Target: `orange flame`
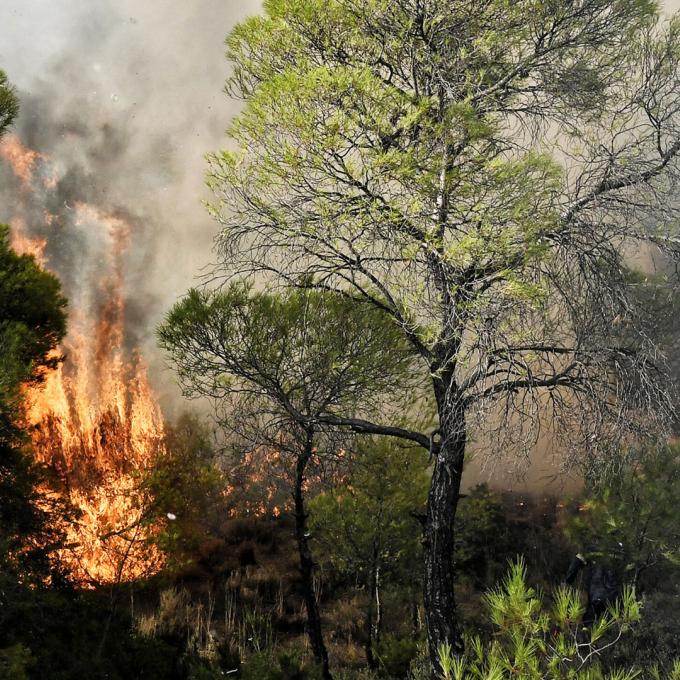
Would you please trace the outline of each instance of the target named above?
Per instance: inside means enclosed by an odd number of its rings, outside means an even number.
[[[28,236],[26,226],[24,220],[20,218],[15,218],[9,223],[12,228],[10,236],[10,243],[13,249],[18,253],[32,255],[40,267],[45,267],[46,263],[45,250],[47,244],[47,240],[43,238],[33,238]]]
[[[22,144],[16,136],[12,135],[7,135],[0,146],[0,158],[9,163],[16,177],[21,180],[22,184],[26,189],[30,189],[36,164],[40,159],[44,158],[41,154],[28,148]]]
[[[230,482],[225,491],[225,496],[228,500],[229,516],[279,517],[284,513],[291,513],[293,509],[292,491],[295,477],[295,458],[289,454],[267,446],[259,446],[244,453],[238,465],[230,471]],[[323,460],[315,450],[305,475],[303,490],[308,497],[315,495],[323,488],[343,484],[347,478],[343,462],[345,451],[341,450]]]
[[[66,495],[78,513],[77,523],[66,526],[67,542],[57,557],[84,586],[137,579],[158,571],[163,557],[149,540],[158,524],[148,517],[150,501],[139,489],[139,475],[164,448],[164,422],[147,378],[145,365],[136,351],[125,348],[125,283],[123,259],[130,240],[131,227],[124,219],[82,202],[74,205],[73,225],[102,244],[97,258],[95,283],[87,281],[72,295],[68,334],[62,349],[66,359],[60,367],[48,375],[44,384],[28,391],[28,418],[37,459],[55,471],[60,485],[58,492]],[[23,200],[39,201],[41,192],[49,192],[57,186],[57,179],[45,156],[22,145],[16,138],[10,137],[0,145],[0,158],[8,162],[27,197]],[[12,222],[12,245],[17,251],[34,255],[41,265],[50,265],[46,252],[49,238],[31,238],[25,219],[18,215]],[[52,227],[58,217],[43,209],[44,227]],[[50,180],[34,182],[35,173]]]

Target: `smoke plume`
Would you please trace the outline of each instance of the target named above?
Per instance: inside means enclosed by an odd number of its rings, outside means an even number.
[[[128,241],[121,265],[125,288],[125,344],[141,348],[151,369],[152,380],[161,391],[165,410],[172,410],[175,394],[154,343],[153,331],[162,314],[211,258],[212,239],[217,228],[202,206],[205,167],[204,154],[224,146],[223,131],[237,107],[221,91],[229,69],[224,57],[224,38],[237,21],[258,10],[259,2],[203,0],[188,3],[175,0],[95,0],[85,3],[74,0],[10,0],[0,4],[0,65],[18,89],[22,109],[14,131],[20,143],[40,154],[32,170],[38,173],[29,192],[7,163],[0,163],[0,222],[22,220],[26,236],[46,240],[47,265],[60,275],[73,310],[87,297],[106,296],[105,285],[92,287],[101,263],[110,256],[111,236],[96,219],[83,219],[77,207],[86,204],[129,225]]]

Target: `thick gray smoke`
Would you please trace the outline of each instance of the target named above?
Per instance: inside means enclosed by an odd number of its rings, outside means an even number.
[[[72,210],[82,201],[122,217],[131,224],[130,244],[124,262],[127,298],[128,342],[142,346],[156,386],[169,386],[158,352],[154,351],[153,331],[161,315],[210,260],[212,240],[217,228],[203,208],[205,163],[204,154],[224,146],[224,130],[237,107],[221,91],[229,68],[224,58],[224,38],[236,22],[260,8],[256,0],[87,0],[3,0],[0,4],[0,65],[18,89],[22,110],[14,130],[23,144],[50,157],[57,171],[57,185],[39,195],[25,197],[5,165],[0,171],[0,223],[16,216],[20,201],[30,234],[48,237],[47,253],[52,267],[61,274],[70,297],[83,294],[82,269],[95,267],[107,246],[87,224],[75,228]],[[49,230],[44,219],[45,209],[57,217]],[[170,389],[164,400],[166,409],[172,402]]]

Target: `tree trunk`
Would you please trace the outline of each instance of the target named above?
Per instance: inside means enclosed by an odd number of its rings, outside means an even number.
[[[380,642],[382,627],[382,610],[380,572],[380,563],[378,562],[375,571],[375,585],[374,589],[375,603],[375,616],[373,634],[374,642],[377,646]]]
[[[314,657],[321,667],[324,680],[333,680],[329,668],[328,654],[324,643],[319,610],[314,590],[313,576],[315,567],[308,539],[307,526],[307,515],[305,507],[303,486],[306,467],[313,454],[313,438],[311,433],[307,433],[304,448],[297,458],[294,495],[296,532],[300,561],[300,567],[304,597],[308,621],[308,633]]]
[[[439,651],[442,644],[449,644],[455,654],[463,652],[463,640],[457,617],[454,588],[454,519],[459,497],[466,442],[466,434],[464,413],[448,402],[446,388],[440,384],[435,386],[439,410],[441,441],[433,445],[435,464],[429,493],[424,533],[424,603],[429,652],[435,678],[441,678],[441,668],[439,662]]]
[[[419,604],[419,589],[413,588],[410,593],[411,601],[411,622],[413,633],[418,634],[422,629],[422,622]]]
[[[366,656],[368,665],[371,670],[377,670],[378,664],[374,653],[375,647],[379,642],[380,638],[381,622],[382,616],[380,594],[380,581],[379,576],[380,568],[379,557],[377,549],[374,546],[368,586],[368,593],[369,599],[368,603],[366,627]]]

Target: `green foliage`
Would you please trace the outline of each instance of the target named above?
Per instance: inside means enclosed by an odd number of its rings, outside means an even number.
[[[495,631],[492,640],[485,642],[478,638],[469,639],[465,655],[456,658],[447,644],[438,650],[443,680],[462,680],[466,678],[478,678],[488,680],[500,680],[515,678],[542,680],[620,680],[645,677],[642,670],[630,666],[622,670],[603,671],[601,658],[640,618],[639,605],[631,589],[626,589],[620,603],[601,618],[589,629],[583,628],[581,623],[584,607],[576,591],[567,587],[560,587],[554,594],[551,606],[547,608],[541,595],[527,584],[524,564],[520,562],[512,566],[508,575],[501,585],[488,592],[486,601]]]
[[[47,678],[51,680],[127,680],[131,678],[147,678],[151,680],[186,680],[187,674],[183,650],[170,639],[146,639],[132,633],[132,624],[121,609],[111,614],[109,597],[93,592],[79,593],[55,583],[49,588],[39,585],[29,587],[18,583],[12,574],[0,573],[0,651],[0,678],[6,679],[2,665],[23,669],[28,680]]]
[[[381,0],[369,1],[359,8],[347,2],[323,3],[269,3],[266,16],[245,21],[228,39],[229,55],[235,67],[232,89],[248,100],[244,111],[229,130],[242,151],[214,156],[212,183],[217,190],[235,189],[226,209],[233,209],[243,197],[242,187],[257,197],[251,207],[266,214],[264,225],[288,236],[293,250],[299,237],[331,246],[329,257],[340,262],[348,240],[357,254],[370,253],[376,245],[372,235],[395,243],[389,258],[418,266],[430,249],[438,249],[444,265],[461,272],[477,265],[481,270],[497,272],[501,296],[537,305],[545,293],[520,272],[532,262],[543,260],[547,252],[540,234],[558,222],[553,200],[562,183],[562,168],[547,155],[529,151],[511,159],[489,153],[488,143],[498,131],[494,117],[481,114],[464,90],[443,108],[442,95],[425,86],[423,93],[410,82],[385,82],[385,75],[373,66],[373,58],[398,70],[409,53],[424,57],[425,45],[408,45],[417,17],[411,7],[389,8]],[[505,10],[496,16],[497,7],[486,8],[496,21],[508,21],[503,32],[490,31],[483,19],[470,21],[472,13],[437,2],[431,22],[470,31],[471,39],[494,41],[495,48],[476,65],[467,51],[451,43],[443,43],[436,64],[418,64],[423,70],[463,69],[463,89],[479,87],[482,74],[502,71],[508,55],[498,43],[522,39]],[[439,191],[440,169],[446,161],[446,143],[467,145],[469,160],[449,169],[447,178],[457,189],[448,210],[476,224],[476,229],[462,230],[459,238],[450,239],[425,218],[427,203]],[[426,290],[399,290],[398,284],[389,291],[413,316],[407,320],[426,343],[435,339],[427,325],[418,328],[416,307],[427,305]],[[352,55],[346,60],[334,58],[336,35],[343,35],[343,49]],[[311,217],[301,229],[295,219],[301,212]],[[524,6],[512,15],[530,17]],[[310,177],[318,190],[309,195]],[[394,271],[403,286],[409,285]],[[299,204],[293,196],[304,196]]]
[[[170,568],[181,567],[194,556],[201,543],[215,536],[224,511],[224,490],[226,482],[216,464],[214,447],[208,427],[199,417],[186,413],[181,415],[173,425],[167,429],[164,452],[155,459],[146,471],[140,485],[152,500],[147,517],[155,527],[160,517],[163,524],[162,530],[154,535],[154,539],[170,560]]]
[[[391,591],[395,600],[411,600],[420,581],[422,550],[422,527],[415,518],[422,515],[426,502],[430,476],[426,452],[391,439],[381,438],[364,441],[357,454],[350,455],[349,468],[342,484],[319,495],[310,502],[310,527],[312,536],[319,546],[317,552],[333,578],[358,587],[363,594],[366,622],[362,627],[364,640],[370,658],[390,677],[403,677],[415,652],[413,637],[405,638],[393,635],[382,637],[383,619],[389,618],[383,613],[385,594]],[[390,628],[397,631],[399,626],[390,620]]]
[[[0,567],[45,572],[44,558],[52,545],[60,537],[48,523],[47,512],[52,503],[38,493],[37,487],[41,474],[31,461],[26,434],[20,428],[23,411],[23,386],[40,382],[46,370],[56,366],[59,359],[54,353],[65,332],[65,300],[61,294],[59,282],[54,276],[40,269],[32,256],[19,255],[9,247],[9,227],[0,225],[0,501],[2,508],[0,515]]]
[[[495,582],[500,575],[495,572],[499,569],[506,570],[508,557],[514,559],[523,546],[511,544],[508,537],[509,527],[505,509],[496,494],[483,484],[472,489],[460,501],[455,522],[455,533],[456,547],[455,552],[458,577],[466,576],[478,584]]]
[[[647,587],[643,596],[642,617],[639,625],[635,626],[612,650],[606,665],[611,668],[622,667],[633,662],[640,667],[651,668],[657,667],[663,671],[669,672],[677,662],[680,645],[680,627],[677,616],[678,584],[677,572],[664,575],[661,581]]]
[[[567,527],[567,535],[580,551],[589,544],[594,545],[612,562],[624,581],[635,585],[644,602],[641,624],[615,648],[613,656],[614,661],[622,665],[632,658],[649,668],[656,664],[667,671],[671,669],[680,644],[680,632],[674,607],[677,600],[677,586],[680,562],[680,540],[677,534],[677,508],[680,501],[680,461],[678,444],[655,444],[646,448],[623,451],[604,478],[588,484],[579,510]]]
[[[0,408],[0,412],[5,418],[13,416],[11,409],[16,408],[21,385],[31,382],[38,382],[46,370],[57,365],[59,359],[52,354],[65,333],[66,320],[65,315],[66,300],[62,296],[58,279],[38,267],[33,257],[29,255],[19,255],[9,247],[9,227],[0,224]]]
[[[206,395],[217,400],[234,393],[263,397],[277,404],[278,411],[287,410],[289,417],[299,414],[309,417],[318,413],[356,406],[358,397],[379,389],[394,388],[395,375],[404,375],[411,359],[395,325],[379,311],[367,306],[357,306],[340,295],[294,290],[276,294],[255,292],[241,283],[235,283],[217,292],[193,290],[171,310],[158,332],[160,343],[171,355],[187,395]]]
[[[28,670],[34,664],[35,660],[29,649],[19,643],[5,649],[0,649],[0,680],[29,680]]]
[[[677,534],[677,509],[680,502],[680,447],[676,444],[660,445],[648,449],[630,450],[624,453],[612,473],[598,483],[590,484],[579,512],[568,528],[569,536],[580,545],[594,544],[611,553],[617,554],[624,565],[629,581],[639,585],[642,574],[666,562],[676,566],[680,565],[680,538]]]
[[[392,678],[397,679],[402,678],[406,678],[410,667],[419,650],[419,640],[412,635],[408,636],[402,636],[391,634],[382,637],[375,650],[379,665],[379,677]]]
[[[301,655],[295,651],[282,651],[276,657],[270,652],[251,655],[243,664],[241,677],[245,680],[321,680],[322,676],[321,671],[314,665],[303,659]]]
[[[429,480],[427,456],[424,452],[388,439],[371,439],[362,444],[358,453],[352,457],[348,474],[342,485],[319,495],[310,502],[310,529],[320,548],[319,553],[336,573],[352,580],[366,588],[370,580],[371,570],[379,567],[385,583],[410,581],[418,573],[421,548],[421,527],[412,515],[423,511],[426,502]]]
[[[0,137],[13,122],[19,111],[19,103],[13,87],[9,83],[6,74],[0,69]]]
[[[224,677],[224,673],[222,669],[210,661],[197,656],[188,660],[187,680],[220,680]]]
[[[440,341],[446,317],[437,306],[437,267],[452,290],[463,285],[466,294],[456,298],[460,323],[473,327],[491,314],[518,325],[521,312],[541,311],[544,324],[550,322],[545,299],[555,294],[545,273],[555,259],[554,233],[560,231],[564,202],[570,191],[562,150],[554,138],[563,133],[572,164],[588,166],[594,141],[630,123],[613,110],[613,101],[640,95],[632,81],[646,81],[645,64],[657,48],[666,69],[677,57],[678,31],[651,32],[660,15],[654,1],[587,2],[575,13],[569,1],[458,3],[437,0],[423,7],[381,0],[273,1],[265,3],[263,14],[238,24],[226,41],[233,72],[227,89],[247,103],[229,129],[237,150],[213,156],[211,182],[218,198],[212,209],[225,225],[222,240],[227,267],[240,254],[246,267],[292,276],[311,271],[320,287],[353,288],[359,297],[376,300],[426,346]],[[516,115],[538,123],[534,138],[518,131]],[[653,86],[673,88],[668,75]],[[436,208],[443,191],[447,200]]]

